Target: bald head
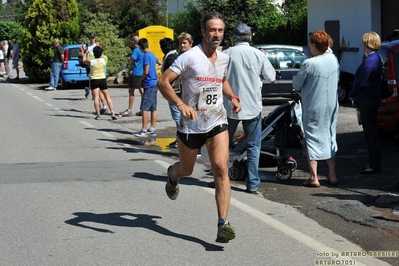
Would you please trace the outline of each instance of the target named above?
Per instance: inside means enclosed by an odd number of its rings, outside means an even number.
[[[58,39],[54,39],[53,44],[55,45],[53,46],[58,46],[59,44],[59,40]]]
[[[136,46],[138,45],[139,37],[135,35],[135,36],[132,37],[132,44]]]

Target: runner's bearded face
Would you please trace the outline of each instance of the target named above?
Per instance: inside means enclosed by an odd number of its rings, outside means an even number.
[[[213,49],[216,49],[221,43],[222,42],[224,33],[225,25],[223,21],[219,19],[210,19],[206,24],[206,29],[201,29],[204,40],[206,45]]]

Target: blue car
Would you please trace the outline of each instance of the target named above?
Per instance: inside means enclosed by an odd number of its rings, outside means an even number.
[[[60,78],[61,88],[63,89],[67,88],[71,86],[71,84],[75,84],[79,83],[83,87],[87,87],[89,84],[89,78],[84,67],[80,67],[79,64],[78,57],[80,44],[72,44],[64,46],[64,61],[61,69],[61,73]]]

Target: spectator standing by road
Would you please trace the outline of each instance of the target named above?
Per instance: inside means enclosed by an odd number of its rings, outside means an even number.
[[[193,43],[193,39],[190,33],[183,32],[178,36],[179,46],[179,52],[180,54],[185,52],[192,48]]]
[[[60,44],[58,39],[54,39],[53,44],[55,48],[54,51],[54,55],[52,59],[52,63],[50,75],[50,85],[44,90],[48,91],[52,91],[56,89],[58,85],[59,77],[63,61],[64,61],[64,50],[62,46]]]
[[[165,70],[169,68],[179,55],[177,51],[176,50],[175,44],[173,40],[169,38],[164,38],[160,40],[160,47],[161,49],[164,54],[164,56],[162,60],[162,64],[161,73],[164,73]],[[168,102],[168,103],[172,118],[174,121],[176,125],[176,129],[179,128],[180,122],[180,112],[177,107],[178,106],[171,104],[173,103]],[[172,86],[174,89],[176,94],[180,97],[181,97],[181,85],[180,78],[177,78],[176,80],[172,82]],[[177,138],[176,140],[168,145],[170,147],[177,147]]]
[[[5,56],[3,43],[2,42],[0,49],[0,66],[1,70],[0,70],[2,75],[6,74],[5,69],[5,64],[4,66],[5,60]]]
[[[239,114],[231,113],[232,103],[224,98],[224,104],[228,117],[230,146],[232,145],[234,134],[241,120],[243,126],[247,151],[247,159],[248,177],[246,180],[246,191],[250,193],[257,193],[260,182],[258,171],[261,146],[261,140],[262,120],[261,113],[263,109],[261,92],[263,84],[261,80],[260,75],[268,82],[275,83],[275,70],[264,53],[256,48],[251,47],[249,43],[252,37],[251,28],[245,24],[240,24],[235,28],[233,32],[236,43],[235,46],[231,47],[224,51],[230,58],[230,65],[227,74],[227,78],[233,89],[235,94],[241,99],[241,104],[244,108]]]
[[[183,32],[178,36],[179,48],[179,49],[178,53],[181,54],[187,51],[192,48],[193,40],[192,36],[189,33]],[[169,102],[170,112],[171,110],[172,117],[176,124],[176,128],[178,129],[180,125],[180,112],[176,105],[173,105],[173,104]],[[169,148],[177,148],[177,137],[176,140],[169,144],[168,145]],[[176,93],[180,98],[181,96],[181,91]],[[201,156],[200,149],[198,155]],[[181,88],[181,83],[180,86]]]
[[[133,111],[132,111],[134,100],[134,91],[137,89],[142,96],[143,94],[143,90],[141,87],[141,79],[144,70],[143,65],[143,60],[144,54],[141,50],[138,44],[139,40],[139,36],[133,36],[132,41],[133,46],[133,50],[130,58],[129,59],[129,65],[133,66],[132,71],[129,82],[129,95],[128,108],[124,111],[120,113],[123,116],[133,116]],[[137,115],[141,115],[141,111],[135,114]]]
[[[240,112],[241,108],[238,97],[234,95],[229,83],[226,78],[226,73],[229,62],[228,56],[217,50],[223,39],[225,27],[225,21],[222,15],[216,12],[205,13],[201,23],[201,31],[203,38],[201,43],[178,57],[172,65],[160,78],[158,85],[161,92],[167,100],[178,107],[181,113],[181,121],[178,133],[178,149],[180,161],[169,167],[167,173],[168,177],[165,188],[167,196],[174,201],[179,195],[179,181],[182,177],[191,175],[195,164],[198,150],[203,144],[207,145],[211,166],[211,170],[215,179],[215,194],[218,218],[216,241],[226,243],[235,238],[235,229],[227,219],[230,204],[231,190],[227,167],[228,155],[228,148],[227,115],[223,105],[223,96],[227,97],[233,104],[232,112],[236,113]],[[170,84],[180,75],[182,80],[182,98],[177,96]]]
[[[319,187],[320,185],[318,178],[317,167],[319,160],[325,160],[329,169],[327,182],[334,186],[338,183],[335,170],[335,155],[338,149],[336,138],[336,129],[338,114],[338,106],[337,86],[339,79],[339,66],[338,61],[334,54],[327,51],[329,44],[329,35],[323,30],[312,32],[309,42],[310,51],[314,57],[305,60],[302,65],[296,76],[293,77],[293,86],[296,90],[301,91],[302,101],[302,119],[307,151],[308,161],[311,177],[304,182],[302,186],[313,187]]]
[[[103,93],[106,100],[109,106],[111,113],[111,117],[113,120],[117,118],[116,117],[113,111],[113,103],[111,98],[109,94],[108,87],[104,71],[106,64],[106,60],[102,57],[103,51],[102,46],[97,46],[93,48],[94,59],[90,60],[87,56],[87,52],[83,54],[83,62],[91,67],[90,68],[91,81],[90,84],[93,97],[94,97],[95,119],[100,120],[101,119],[100,112],[100,105],[99,98],[100,93]]]
[[[156,86],[157,85],[158,75],[156,71],[158,65],[163,65],[156,57],[148,48],[148,40],[145,38],[141,38],[138,43],[141,50],[144,54],[143,59],[143,74],[140,81],[142,85],[144,91],[142,97],[140,108],[142,115],[142,129],[134,135],[140,137],[145,137],[149,135],[156,136],[157,109],[157,94],[158,90]],[[147,129],[148,122],[149,116],[149,111],[151,114],[151,126]]]
[[[380,36],[374,32],[368,32],[363,35],[362,40],[362,47],[366,57],[355,73],[355,78],[352,90],[349,95],[350,99],[356,102],[357,107],[360,112],[363,130],[367,145],[369,156],[369,164],[361,170],[361,174],[370,174],[378,172],[381,170],[381,149],[377,126],[377,113],[381,100],[381,79],[383,68],[380,56],[377,52],[381,46]]]
[[[13,40],[12,57],[12,65],[13,67],[16,71],[16,78],[15,76],[14,80],[19,80],[19,66],[20,52],[18,44],[16,39]]]
[[[7,78],[12,78],[12,72],[13,74],[12,67],[12,51],[13,47],[11,42],[9,39],[7,42],[8,49],[7,47],[6,60],[6,70],[9,77]]]
[[[9,61],[7,57],[8,50],[9,44],[8,46],[8,41],[4,40],[6,41],[3,41],[3,51],[4,57],[5,71],[8,76],[10,72],[9,66],[9,62],[7,61]]]

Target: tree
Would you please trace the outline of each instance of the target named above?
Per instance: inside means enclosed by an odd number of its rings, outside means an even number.
[[[96,34],[96,39],[104,49],[104,54],[108,56],[108,61],[107,68],[109,75],[117,74],[122,64],[127,62],[131,52],[131,49],[125,45],[123,38],[119,38],[118,33],[117,27],[113,25],[111,19],[109,15],[104,13],[90,13],[86,15],[87,21],[81,23],[83,31],[80,39],[80,43],[86,43],[88,39],[88,36],[92,33]]]
[[[1,40],[6,40],[4,39],[10,40],[15,38],[19,39],[20,36],[22,36],[23,28],[21,24],[17,22],[9,21],[0,21],[0,36]]]
[[[35,0],[29,8],[24,21],[24,32],[20,44],[22,61],[24,65],[24,70],[27,76],[34,82],[44,81],[48,81],[51,68],[51,64],[50,60],[54,54],[54,49],[53,42],[54,38],[58,38],[61,44],[74,43],[78,40],[79,29],[78,16],[78,10],[76,0]]]
[[[32,4],[33,0],[7,0],[5,4],[1,4],[0,13],[2,20],[14,21],[15,22],[23,23],[24,18],[27,12],[28,7]]]
[[[199,25],[201,18],[206,11],[217,11],[225,17],[227,24],[224,39],[224,45],[232,45],[234,42],[232,33],[235,26],[241,23],[246,23],[252,28],[253,38],[253,43],[261,44],[262,43],[271,43],[294,44],[302,45],[306,44],[307,20],[307,4],[306,0],[285,0],[282,6],[277,6],[269,0],[236,0],[233,5],[231,0],[193,0],[185,5],[186,11],[180,12],[174,15],[171,15],[169,20],[171,27],[178,33],[182,31],[190,32],[194,37],[195,41],[199,42],[202,38]]]
[[[186,32],[192,35],[193,39],[194,39],[194,43],[201,43],[202,37],[200,27],[200,23],[203,13],[203,12],[198,6],[191,2],[186,2],[184,6],[186,11],[181,11],[175,14],[171,14],[169,17],[169,27],[174,30],[175,38],[176,39],[178,35],[182,32]]]
[[[287,18],[286,32],[287,39],[295,40],[295,44],[300,45],[306,45],[308,37],[307,34],[307,0],[285,0],[282,5],[281,8],[282,11]]]
[[[119,37],[128,38],[135,34],[140,29],[153,25],[165,25],[166,19],[162,7],[159,3],[159,0],[109,0],[105,1],[101,0],[80,0],[80,4],[82,7],[82,21],[86,21],[86,13],[91,13],[95,14],[99,13],[110,14],[111,23],[116,26]]]
[[[224,45],[233,45],[234,43],[233,29],[240,23],[245,23],[251,27],[253,32],[257,33],[257,24],[258,18],[265,14],[270,0],[236,0],[233,5],[230,0],[197,0],[201,5],[204,12],[211,11],[217,11],[222,14],[225,18],[227,24],[225,33],[224,38]]]

